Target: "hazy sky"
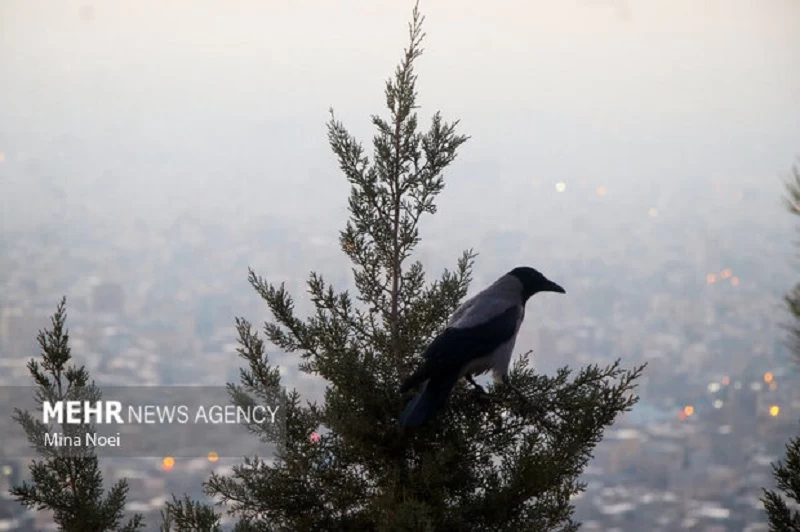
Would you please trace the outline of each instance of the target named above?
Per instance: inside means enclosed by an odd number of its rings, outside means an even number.
[[[371,134],[368,114],[383,111],[382,84],[400,57],[413,2],[364,0],[220,1],[111,1],[95,2],[0,0],[0,153],[0,208],[8,225],[25,218],[19,204],[37,187],[60,187],[67,199],[94,198],[113,209],[153,207],[157,197],[169,197],[169,205],[198,203],[213,208],[224,194],[242,209],[256,211],[268,204],[281,217],[318,212],[340,216],[347,191],[327,146],[324,127],[329,105],[365,141]],[[800,153],[800,3],[796,0],[497,1],[429,0],[420,4],[427,17],[426,53],[418,67],[423,124],[434,109],[462,121],[462,131],[472,137],[450,174],[445,206],[453,217],[479,200],[486,220],[503,219],[509,205],[537,205],[520,194],[536,177],[549,186],[556,180],[587,179],[640,198],[665,182],[709,188],[712,181],[758,178],[772,191]],[[21,175],[34,170],[47,176],[43,183]]]

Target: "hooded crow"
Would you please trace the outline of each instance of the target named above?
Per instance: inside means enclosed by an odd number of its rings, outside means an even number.
[[[518,332],[525,315],[525,305],[531,296],[540,292],[566,293],[564,289],[531,267],[517,267],[501,277],[496,282],[462,304],[452,315],[445,330],[434,339],[423,353],[424,364],[401,385],[401,394],[422,384],[419,394],[408,403],[398,419],[402,426],[411,427],[422,425],[434,417],[444,406],[451,391],[459,378],[464,377],[477,389],[484,391],[472,378],[492,370],[495,382],[502,382],[516,392],[509,380],[508,371]]]

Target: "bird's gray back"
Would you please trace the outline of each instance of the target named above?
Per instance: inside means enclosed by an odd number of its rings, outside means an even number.
[[[475,304],[476,300],[481,294],[477,294],[463,303],[454,311],[449,320],[446,327],[451,327],[460,320],[469,309]]]
[[[457,328],[467,328],[475,326],[485,322],[502,313],[512,307],[524,308],[522,301],[518,293],[516,294],[503,291],[491,290],[494,285],[480,293],[470,300],[455,313],[451,319],[449,326]]]
[[[504,275],[488,287],[463,303],[452,314],[447,326],[460,328],[474,326],[504,311],[515,304],[521,304],[521,297],[522,285],[514,276]]]
[[[510,300],[506,298],[489,296],[485,296],[477,300],[459,316],[457,320],[453,322],[451,326],[455,328],[469,328],[481,324],[502,313],[511,307],[523,308],[519,301]]]

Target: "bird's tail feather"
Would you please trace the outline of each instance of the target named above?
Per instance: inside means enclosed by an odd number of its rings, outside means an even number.
[[[448,375],[431,379],[426,383],[420,393],[410,401],[401,414],[399,418],[400,424],[407,427],[415,427],[424,424],[435,416],[445,405],[448,397],[459,377],[458,373],[452,373]]]

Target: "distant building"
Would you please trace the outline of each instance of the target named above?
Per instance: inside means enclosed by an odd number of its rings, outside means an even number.
[[[20,465],[17,460],[0,459],[0,491],[7,492],[11,487],[20,483],[22,479]]]
[[[124,313],[124,294],[123,287],[117,283],[101,283],[94,287],[92,291],[92,311],[95,313],[107,313],[120,315]]]
[[[641,452],[642,436],[640,432],[634,429],[617,429],[607,431],[604,443],[604,449],[606,453],[607,463],[606,469],[609,474],[619,474],[632,457],[638,456]]]
[[[231,334],[233,334],[234,312],[229,298],[224,294],[208,294],[201,296],[196,306],[194,325],[194,332],[199,338],[206,339],[213,337],[216,331],[221,327],[226,327],[230,329]]]
[[[22,310],[15,307],[8,307],[3,309],[0,315],[0,345],[8,349],[12,342],[12,332],[15,326],[20,320],[22,316]]]
[[[6,352],[10,358],[23,357],[28,357],[35,353],[37,349],[37,342],[36,338],[39,330],[39,325],[43,325],[30,313],[16,307],[4,308],[0,316],[0,344]]]

